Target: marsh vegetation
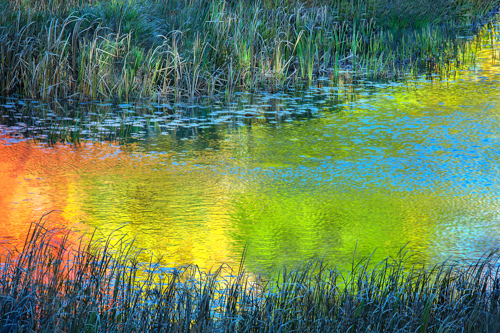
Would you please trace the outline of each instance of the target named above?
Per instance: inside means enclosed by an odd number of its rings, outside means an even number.
[[[324,1],[267,0],[255,1],[155,0],[67,0],[21,0],[11,1],[1,0],[0,5],[0,92],[4,95],[16,95],[38,99],[125,99],[145,97],[169,97],[230,96],[236,91],[276,91],[299,85],[309,85],[319,77],[354,80],[358,77],[380,80],[396,79],[409,74],[447,75],[474,59],[475,46],[466,41],[498,6],[498,1],[458,0],[346,0]]]
[[[242,267],[234,271],[229,267],[220,266],[207,273],[199,270],[195,265],[169,269],[154,263],[144,264],[137,260],[137,254],[130,243],[118,242],[109,239],[103,243],[88,241],[72,242],[69,233],[55,229],[46,229],[43,224],[34,224],[23,249],[18,252],[12,250],[1,256],[0,277],[0,326],[3,332],[150,332],[314,332],[458,332],[498,332],[500,320],[500,293],[498,264],[499,254],[492,253],[465,267],[445,263],[431,267],[413,265],[404,253],[374,265],[368,258],[355,262],[349,270],[341,270],[318,261],[307,263],[295,269],[283,269],[270,279],[247,274]],[[112,248],[111,243],[121,244]]]

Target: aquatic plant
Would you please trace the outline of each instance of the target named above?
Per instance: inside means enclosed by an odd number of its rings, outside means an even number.
[[[0,92],[4,95],[14,94],[44,100],[59,98],[98,99],[124,99],[156,96],[172,98],[224,95],[230,96],[236,91],[277,90],[303,83],[309,84],[318,77],[338,77],[340,70],[350,69],[354,76],[373,79],[398,78],[411,73],[416,75],[421,73],[447,75],[464,64],[473,61],[475,47],[460,37],[473,35],[499,4],[499,0],[440,0],[436,1],[376,0],[301,1],[287,0],[237,1],[131,0],[72,0],[68,1],[52,0],[0,0]]]
[[[110,238],[101,243],[91,240],[75,240],[71,233],[60,229],[48,229],[43,222],[32,225],[22,250],[4,251],[0,261],[0,327],[3,332],[35,331],[40,332],[123,332],[127,331],[182,332],[270,332],[287,331],[356,332],[360,331],[409,332],[494,332],[500,329],[500,293],[498,253],[492,253],[466,266],[461,266],[444,263],[427,268],[413,264],[404,253],[374,265],[368,259],[354,263],[349,270],[336,269],[319,260],[307,263],[295,269],[285,268],[273,277],[259,278],[245,272],[242,264],[236,272],[223,265],[207,272],[195,266],[167,268],[152,260],[148,263],[141,262],[131,243]]]

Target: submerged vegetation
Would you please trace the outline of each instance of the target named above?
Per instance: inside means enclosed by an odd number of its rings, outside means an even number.
[[[498,6],[499,0],[330,0],[297,1],[293,0],[262,0],[258,1],[208,0],[18,0],[12,1],[0,0],[0,90],[2,95],[14,95],[45,100],[58,98],[85,99],[123,99],[147,97],[191,97],[223,95],[229,96],[236,91],[277,91],[293,85],[308,84],[321,76],[334,79],[360,77],[371,79],[397,78],[409,74],[449,74],[472,59],[475,47],[466,41]],[[349,75],[342,74],[348,69]]]
[[[153,262],[142,265],[130,244],[124,244],[117,250],[110,246],[110,239],[103,246],[91,241],[69,242],[69,233],[54,229],[48,230],[41,224],[35,224],[28,236],[24,248],[18,253],[11,251],[3,255],[0,262],[0,326],[3,332],[119,332],[234,332],[313,332],[497,332],[500,328],[500,295],[498,254],[493,253],[465,267],[442,264],[429,268],[413,266],[405,255],[373,265],[367,260],[355,264],[347,271],[329,267],[320,261],[309,263],[294,271],[284,270],[272,279],[254,278],[240,267],[237,273],[224,265],[207,274],[196,267],[166,268]]]

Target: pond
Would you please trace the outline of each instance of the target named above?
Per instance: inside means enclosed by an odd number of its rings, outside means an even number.
[[[129,104],[93,103],[68,107],[9,99],[1,105],[0,174],[0,234],[2,239],[21,246],[30,223],[52,209],[50,220],[87,231],[97,227],[98,235],[134,240],[135,246],[144,250],[145,261],[154,253],[169,265],[194,263],[206,268],[225,262],[236,267],[246,245],[248,250],[245,262],[249,271],[260,271],[298,263],[313,258],[322,258],[340,266],[350,264],[355,250],[357,256],[374,255],[375,259],[397,254],[402,247],[413,252],[418,260],[433,263],[450,258],[461,261],[476,259],[485,252],[500,247],[500,109],[499,101],[500,75],[496,49],[489,46],[480,52],[475,68],[461,72],[449,79],[425,78],[386,84],[367,82],[330,86],[325,83],[301,92],[264,95],[238,94],[232,102],[215,104],[159,103],[133,103]],[[79,144],[43,143],[59,135],[74,136],[78,130]]]

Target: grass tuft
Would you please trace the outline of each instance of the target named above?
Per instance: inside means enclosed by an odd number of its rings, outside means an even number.
[[[406,254],[372,265],[368,259],[355,264],[347,271],[327,266],[321,261],[309,262],[294,270],[284,269],[271,278],[257,278],[245,272],[242,263],[237,272],[223,265],[207,273],[194,266],[167,268],[154,262],[142,263],[131,244],[119,241],[119,247],[111,247],[111,239],[100,243],[90,241],[70,242],[70,233],[46,228],[43,223],[33,224],[23,249],[17,252],[12,250],[3,255],[0,262],[0,327],[3,332],[99,332],[146,331],[163,332],[280,332],[284,331],[311,332],[376,332],[497,332],[500,328],[500,279],[497,253],[492,253],[466,266],[457,266],[445,263],[426,268],[411,263]]]

